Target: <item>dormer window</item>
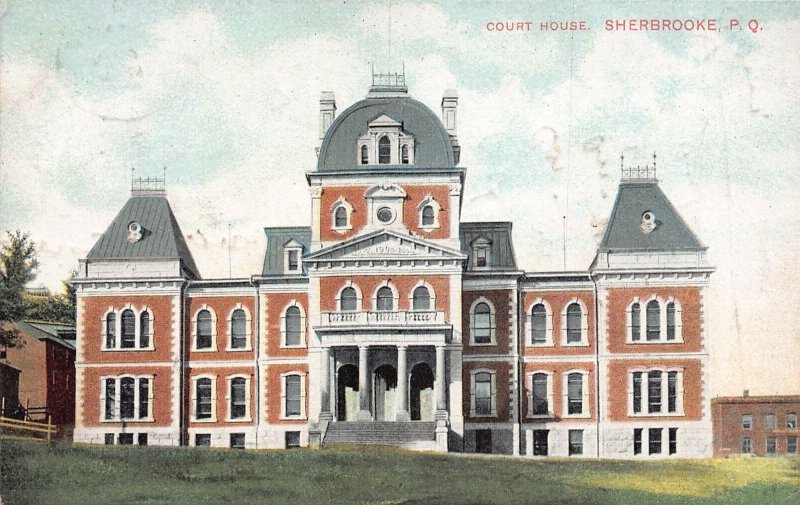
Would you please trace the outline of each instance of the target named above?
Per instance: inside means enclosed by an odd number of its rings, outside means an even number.
[[[288,253],[288,265],[287,267],[289,271],[297,271],[299,268],[299,256],[298,251],[294,250],[290,250]]]
[[[284,272],[288,274],[296,274],[301,273],[302,269],[301,259],[302,251],[302,245],[293,239],[284,246]]]
[[[389,164],[391,160],[391,142],[387,136],[384,136],[380,138],[378,145],[378,160],[379,164]]]
[[[365,165],[369,163],[368,149],[368,145],[362,145],[360,149],[360,164]]]
[[[401,148],[401,163],[404,164],[409,164],[409,146],[404,144]]]
[[[491,259],[490,251],[491,241],[483,237],[480,237],[472,242],[473,262],[473,266],[476,268],[486,268],[490,265]]]
[[[356,160],[361,165],[409,165],[414,163],[414,137],[409,133],[403,130],[403,124],[386,114],[381,114],[368,122],[368,131],[358,139],[356,145]]]

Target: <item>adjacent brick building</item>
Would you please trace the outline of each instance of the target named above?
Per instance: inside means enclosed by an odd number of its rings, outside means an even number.
[[[714,441],[714,457],[724,457],[750,455],[761,456],[797,455],[800,432],[798,425],[798,414],[800,414],[800,395],[766,396],[752,396],[746,395],[739,397],[717,397],[711,400],[712,410]]]
[[[247,279],[202,280],[161,186],[137,180],[131,198],[82,263],[78,280],[78,388],[76,441],[100,443],[147,443],[271,448],[341,441],[397,441],[416,448],[547,456],[659,458],[711,456],[704,299],[710,275],[705,249],[661,191],[653,168],[623,170],[618,195],[593,265],[580,272],[525,272],[517,265],[510,222],[461,222],[465,168],[459,166],[460,146],[456,135],[458,94],[449,89],[441,101],[441,118],[409,96],[402,75],[377,76],[367,96],[338,115],[333,93],[322,93],[317,167],[307,172],[312,218],[309,226],[266,228],[267,247],[262,271]],[[265,193],[280,197],[279,188],[265,188]]]

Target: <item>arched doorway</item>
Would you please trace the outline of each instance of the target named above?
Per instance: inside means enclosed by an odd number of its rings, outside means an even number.
[[[434,381],[434,376],[430,366],[425,363],[418,363],[412,368],[410,380],[410,417],[412,421],[432,421],[434,418],[434,393],[433,389]]]
[[[395,394],[397,386],[397,370],[392,366],[387,364],[379,367],[375,370],[374,379],[375,421],[395,421]]]
[[[337,392],[336,407],[337,421],[356,421],[359,406],[358,367],[351,364],[347,364],[340,367],[337,373]]]

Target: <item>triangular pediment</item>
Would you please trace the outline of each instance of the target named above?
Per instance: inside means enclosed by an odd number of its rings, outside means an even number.
[[[372,120],[368,123],[370,128],[381,127],[396,127],[398,128],[402,126],[402,123],[385,114],[381,114]]]
[[[464,255],[459,251],[438,245],[420,238],[389,230],[382,230],[359,237],[319,250],[304,258],[304,262],[349,261],[428,260],[444,260],[449,261],[466,259]]]

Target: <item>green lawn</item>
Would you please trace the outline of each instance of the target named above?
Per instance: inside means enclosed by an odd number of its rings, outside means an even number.
[[[80,447],[0,440],[0,490],[3,505],[32,504],[64,505],[179,504],[425,504],[615,504],[743,504],[800,505],[800,459],[746,459],[655,462],[550,460],[425,454],[372,448],[272,451],[234,451],[185,448],[163,449],[152,447]]]

